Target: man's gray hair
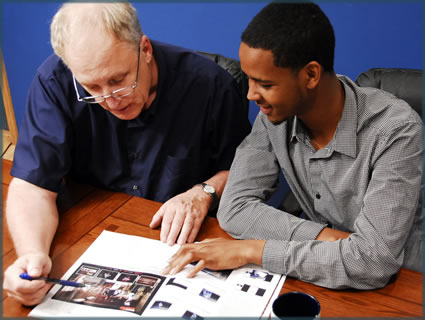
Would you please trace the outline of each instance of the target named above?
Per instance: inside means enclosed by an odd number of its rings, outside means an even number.
[[[101,27],[121,41],[126,41],[133,44],[137,47],[143,34],[138,18],[136,10],[130,3],[123,2],[117,3],[66,3],[62,5],[53,18],[50,28],[51,34],[51,44],[55,54],[61,58],[65,63],[64,54],[66,44],[78,37],[74,32],[75,26],[87,26],[87,32],[90,32],[89,26],[94,26]],[[84,14],[74,14],[76,6],[88,6],[83,10]],[[90,16],[86,14],[89,10]]]

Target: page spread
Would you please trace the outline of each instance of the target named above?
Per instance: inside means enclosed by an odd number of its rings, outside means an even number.
[[[65,274],[62,278],[84,284],[84,287],[76,287],[55,285],[40,304],[31,311],[30,317],[81,317],[177,317],[187,319],[203,319],[209,317],[268,317],[271,302],[279,293],[285,280],[285,276],[268,272],[256,265],[248,265],[232,270],[214,271],[205,269],[192,278],[187,278],[186,273],[193,266],[189,265],[177,275],[164,276],[159,273],[167,264],[167,260],[180,248],[177,244],[171,247],[157,240],[111,232],[104,231]]]

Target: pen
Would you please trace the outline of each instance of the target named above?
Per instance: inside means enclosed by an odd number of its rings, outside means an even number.
[[[38,277],[32,277],[30,276],[26,273],[22,273],[21,275],[20,273],[20,278],[27,280],[44,280],[44,281],[62,285],[65,286],[82,287],[86,286],[82,283],[80,283],[72,281],[58,279],[50,278],[42,276]]]

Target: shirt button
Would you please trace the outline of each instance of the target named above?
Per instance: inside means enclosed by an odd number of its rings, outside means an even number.
[[[136,185],[133,185],[132,189],[134,190],[138,190],[140,188]]]
[[[321,196],[318,192],[316,195],[316,199],[320,199],[321,197]]]

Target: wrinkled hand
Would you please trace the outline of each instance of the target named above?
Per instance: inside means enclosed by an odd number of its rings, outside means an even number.
[[[211,197],[199,188],[195,187],[187,191],[172,198],[165,202],[154,216],[150,224],[150,228],[157,228],[162,221],[160,237],[160,240],[170,245],[174,245],[178,236],[177,244],[190,243],[194,241],[198,233],[204,219],[208,212],[209,207],[212,201]]]
[[[42,280],[34,280],[30,281],[21,279],[20,274],[26,271],[31,277],[47,276],[51,269],[52,263],[50,258],[47,255],[39,253],[41,254],[28,254],[20,257],[11,265],[6,269],[4,276],[3,288],[7,291],[8,296],[12,297],[21,303],[27,306],[32,306],[40,303],[43,298],[51,287],[53,285]]]
[[[180,249],[171,257],[166,268],[162,270],[161,274],[175,274],[179,272],[188,264],[197,261],[197,264],[188,272],[187,277],[192,277],[205,268],[213,270],[220,270],[233,269],[249,263],[254,263],[261,266],[262,260],[262,254],[265,242],[264,240],[235,240],[220,238],[201,241],[203,242],[182,245]]]

